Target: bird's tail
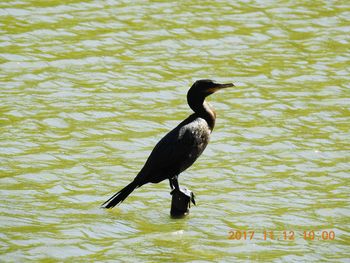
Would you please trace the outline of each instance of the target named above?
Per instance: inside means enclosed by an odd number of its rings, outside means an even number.
[[[133,181],[121,190],[115,194],[109,199],[100,206],[103,208],[112,208],[118,204],[124,201],[133,190],[135,190],[135,188],[139,187],[138,184]]]

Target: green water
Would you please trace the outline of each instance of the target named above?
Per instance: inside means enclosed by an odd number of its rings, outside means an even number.
[[[349,61],[350,5],[347,1],[75,1],[2,1],[0,5],[0,173],[1,177],[0,232],[0,262],[349,262],[350,228],[349,186],[350,158],[350,87]],[[202,78],[212,78],[221,82],[232,81],[238,87],[212,95],[209,100],[216,109],[218,118],[211,142],[201,158],[187,171],[180,176],[180,184],[195,191],[197,204],[186,219],[176,220],[169,218],[170,200],[168,182],[144,186],[136,191],[121,205],[110,211],[99,209],[100,204],[133,179],[160,138],[191,112],[186,103],[186,93],[193,81]],[[248,232],[247,240],[229,240],[231,230]],[[295,231],[294,240],[284,240],[283,231]],[[315,239],[304,240],[303,232],[315,231]],[[334,240],[322,240],[322,232],[326,236],[334,231]],[[264,231],[274,232],[274,240],[269,233],[264,241]]]

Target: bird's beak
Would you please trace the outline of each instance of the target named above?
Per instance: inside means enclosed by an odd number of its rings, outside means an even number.
[[[233,83],[219,84],[219,82],[216,86],[216,88],[220,89],[230,87],[234,87],[235,85]]]
[[[224,84],[216,83],[214,87],[212,89],[211,87],[211,92],[213,92],[213,93],[221,89],[230,87],[234,87],[236,86],[232,83],[226,83]]]

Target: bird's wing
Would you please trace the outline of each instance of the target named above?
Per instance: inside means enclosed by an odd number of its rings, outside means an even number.
[[[174,169],[181,163],[185,161],[188,156],[191,152],[193,147],[192,139],[193,139],[189,131],[187,131],[184,128],[180,129],[175,129],[166,135],[155,147],[151,153],[144,167],[149,167],[153,170],[163,170],[171,167]],[[175,173],[178,171],[174,171]]]
[[[198,157],[202,153],[208,141],[195,133],[196,130],[193,123],[191,123],[186,125],[177,127],[168,133],[164,138],[160,140],[151,153],[144,166],[137,177],[140,180],[144,181],[143,183],[160,181],[179,174],[191,165]]]

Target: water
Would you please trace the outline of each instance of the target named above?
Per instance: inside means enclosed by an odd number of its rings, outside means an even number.
[[[142,1],[20,1],[3,1],[0,5],[1,42],[0,51],[1,108],[0,145],[1,174],[0,237],[2,262],[212,262],[349,262],[349,174],[350,168],[349,113],[349,31],[350,4],[346,1],[203,1],[170,2]],[[99,205],[131,180],[142,166],[156,142],[191,112],[186,104],[185,95],[192,82],[201,78],[212,78],[222,82],[233,81],[237,87],[211,96],[210,102],[216,109],[218,118],[211,142],[201,158],[180,177],[180,183],[195,192],[198,204],[186,219],[176,220],[169,218],[170,202],[168,182],[145,186],[137,190],[120,206],[110,211],[100,209]],[[246,231],[246,238],[231,240],[237,233]],[[315,232],[314,240],[304,238],[304,230],[309,238],[311,229]],[[322,240],[333,231],[335,240]],[[294,240],[283,240],[291,237],[289,231],[294,231]]]

